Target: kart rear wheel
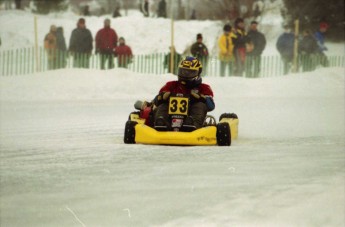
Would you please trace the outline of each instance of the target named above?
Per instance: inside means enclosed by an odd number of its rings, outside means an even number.
[[[135,144],[135,125],[138,123],[134,121],[130,121],[130,120],[126,122],[124,136],[124,143],[127,144]]]
[[[230,125],[228,123],[225,122],[217,124],[217,130],[216,134],[217,140],[217,144],[220,146],[230,146],[231,144],[231,134]]]
[[[238,119],[238,116],[234,113],[225,113],[221,114],[221,116],[219,117],[219,121],[220,121],[224,118],[229,118]]]
[[[131,120],[131,118],[133,115],[137,115],[138,119],[140,115],[140,111],[134,111],[136,112],[131,112],[129,115],[128,120]]]

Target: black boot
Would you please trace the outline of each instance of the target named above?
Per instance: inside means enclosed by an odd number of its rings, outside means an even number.
[[[181,131],[186,132],[191,132],[195,130],[196,128],[195,124],[194,126],[194,121],[192,117],[191,116],[187,116],[189,117],[186,117],[184,121],[182,126]]]
[[[168,125],[167,121],[162,117],[159,117],[155,120],[154,127],[157,131],[168,131],[169,128]]]

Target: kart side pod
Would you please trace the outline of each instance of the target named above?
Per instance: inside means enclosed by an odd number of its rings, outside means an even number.
[[[230,146],[233,139],[236,139],[238,136],[238,127],[239,121],[237,115],[233,113],[226,113],[221,115],[218,124],[203,127],[191,132],[180,132],[169,131],[165,132],[157,131],[153,128],[145,124],[138,114],[134,114],[132,113],[129,119],[126,123],[124,135],[124,143],[128,144],[132,144],[136,143],[141,144],[180,145],[209,145]]]

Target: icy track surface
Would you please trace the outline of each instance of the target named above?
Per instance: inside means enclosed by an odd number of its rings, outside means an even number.
[[[136,99],[151,99],[166,81],[174,79],[172,75],[145,75],[117,69],[109,71],[63,70],[25,76],[0,77],[0,147],[1,151],[0,175],[1,179],[0,196],[0,226],[345,226],[344,170],[345,124],[344,68],[331,68],[305,74],[297,74],[284,77],[257,79],[207,77],[203,80],[214,88],[216,109],[212,114],[217,117],[224,112],[236,112],[240,118],[239,139],[230,147],[189,147],[167,146],[123,145],[123,133],[125,123]]]

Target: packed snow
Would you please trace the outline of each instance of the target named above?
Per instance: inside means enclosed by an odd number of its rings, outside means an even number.
[[[19,76],[0,77],[0,226],[208,226],[345,226],[345,152],[345,79],[344,68],[320,68],[314,72],[256,79],[233,77],[204,77],[203,81],[214,89],[216,108],[211,114],[218,118],[223,112],[235,112],[239,117],[239,138],[229,147],[217,147],[127,145],[123,143],[124,125],[136,99],[151,100],[166,81],[177,79],[171,74],[158,75],[134,73],[125,69],[115,69],[106,71],[79,69],[64,69]],[[170,43],[170,19],[144,18],[137,13],[127,17],[112,19],[112,24],[120,36],[124,36],[136,54],[166,52]],[[34,46],[34,16],[30,12],[14,11],[0,11],[2,50]],[[216,21],[178,21],[175,25],[176,48],[180,53],[193,42],[197,33],[202,32],[211,51],[217,55],[216,41],[224,22]],[[63,25],[67,42],[79,16],[70,13],[38,16],[38,39],[41,43],[51,24]],[[263,18],[261,27],[269,39],[265,55],[277,55],[274,45],[281,30],[278,26],[282,20],[276,14]],[[94,35],[101,26],[105,17],[87,17],[87,25]],[[344,55],[344,44],[327,44],[331,55]]]

